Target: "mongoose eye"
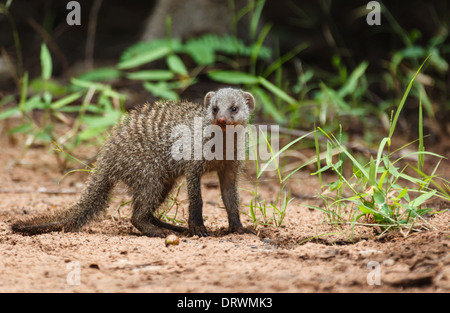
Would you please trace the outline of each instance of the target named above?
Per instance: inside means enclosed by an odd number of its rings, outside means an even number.
[[[218,112],[218,108],[216,107],[214,107],[213,110],[214,113],[217,113]]]
[[[237,112],[238,110],[238,108],[234,106],[231,108],[232,113],[233,112]]]

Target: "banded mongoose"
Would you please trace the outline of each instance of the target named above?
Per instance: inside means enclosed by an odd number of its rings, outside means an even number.
[[[222,198],[228,215],[229,231],[244,233],[239,214],[239,201],[237,189],[237,177],[242,161],[237,159],[229,160],[219,158],[208,160],[203,157],[199,159],[173,157],[173,147],[177,140],[173,133],[176,126],[185,125],[190,131],[194,144],[191,145],[190,157],[194,155],[195,139],[194,121],[202,121],[200,132],[210,125],[217,125],[226,132],[226,125],[246,125],[255,105],[255,100],[251,93],[231,88],[224,88],[206,94],[203,105],[185,101],[181,102],[157,102],[153,104],[147,104],[127,114],[114,129],[99,153],[97,160],[97,168],[91,175],[78,201],[68,209],[50,215],[34,217],[29,219],[15,222],[12,226],[13,231],[30,235],[55,231],[76,232],[107,208],[111,191],[117,182],[122,181],[126,184],[131,195],[133,208],[131,223],[145,235],[153,237],[165,236],[172,231],[189,233],[193,235],[208,236],[208,232],[203,223],[200,179],[203,174],[210,171],[217,171]],[[182,176],[186,177],[189,207],[188,229],[161,221],[155,216],[155,212],[168,195],[177,179]],[[208,140],[207,136],[202,139],[202,145]]]

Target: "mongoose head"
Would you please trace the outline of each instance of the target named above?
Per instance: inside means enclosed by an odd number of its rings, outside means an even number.
[[[211,124],[216,124],[223,128],[227,125],[244,125],[246,124],[255,105],[255,101],[252,94],[238,89],[228,88],[224,88],[213,92],[208,92],[203,100],[207,111],[207,118]]]

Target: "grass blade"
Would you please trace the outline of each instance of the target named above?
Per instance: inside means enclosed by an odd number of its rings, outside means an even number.
[[[261,177],[260,176],[265,170],[269,164],[277,158],[277,157],[291,146],[306,137],[310,136],[313,132],[310,132],[292,141],[286,145],[275,154],[274,154],[268,162],[263,166],[258,175],[257,178]]]
[[[432,197],[436,194],[437,190],[434,190],[430,191],[421,195],[415,199],[411,202],[411,207],[417,207],[421,205],[426,201]]]
[[[128,59],[119,63],[117,67],[119,69],[128,69],[136,67],[156,60],[166,56],[171,52],[169,45],[162,45],[148,51],[143,52]]]
[[[259,83],[272,92],[272,93],[288,103],[292,105],[296,105],[297,101],[275,85],[270,82],[263,77],[259,77]]]
[[[314,122],[314,139],[316,152],[317,162],[317,168],[319,180],[319,182],[321,189],[323,189],[322,176],[320,170],[321,170],[320,157],[320,149],[318,139],[318,135],[316,125]]]
[[[181,59],[178,55],[173,54],[168,56],[166,61],[169,68],[169,69],[175,73],[186,76],[188,75],[188,71],[186,67]]]
[[[425,151],[424,147],[423,134],[423,121],[422,102],[422,98],[420,95],[419,106],[419,146],[418,150],[419,152],[423,152]],[[420,171],[423,169],[424,163],[424,157],[423,153],[422,153],[418,155],[418,164],[417,166]]]
[[[50,79],[52,72],[52,61],[50,53],[46,45],[42,43],[41,47],[41,51],[40,55],[42,71],[42,78],[46,81]]]
[[[259,82],[258,78],[253,75],[244,72],[229,70],[220,70],[216,71],[212,71],[208,73],[208,76],[213,80],[229,84],[255,84]]]
[[[393,134],[395,130],[398,119],[401,112],[405,103],[407,97],[417,76],[428,59],[429,59],[430,55],[428,55],[428,56],[423,62],[413,77],[408,85],[408,86],[398,107],[395,115],[393,119],[392,123],[390,127],[389,138],[392,138]]]
[[[81,97],[82,93],[80,92],[76,92],[60,99],[59,100],[54,102],[50,107],[50,108],[54,110],[59,109],[65,106],[70,103],[74,102],[76,100]]]

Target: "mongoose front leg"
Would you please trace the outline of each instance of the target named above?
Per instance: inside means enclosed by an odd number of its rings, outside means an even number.
[[[236,164],[231,163],[223,170],[218,171],[221,192],[223,201],[228,215],[229,227],[230,232],[244,233],[244,230],[240,221],[239,212],[239,198],[237,190],[237,172],[238,170]]]
[[[187,187],[189,202],[189,217],[188,221],[189,233],[192,235],[197,235],[200,237],[205,237],[210,236],[203,222],[202,210],[203,204],[201,193],[201,172],[193,170],[186,175]]]

